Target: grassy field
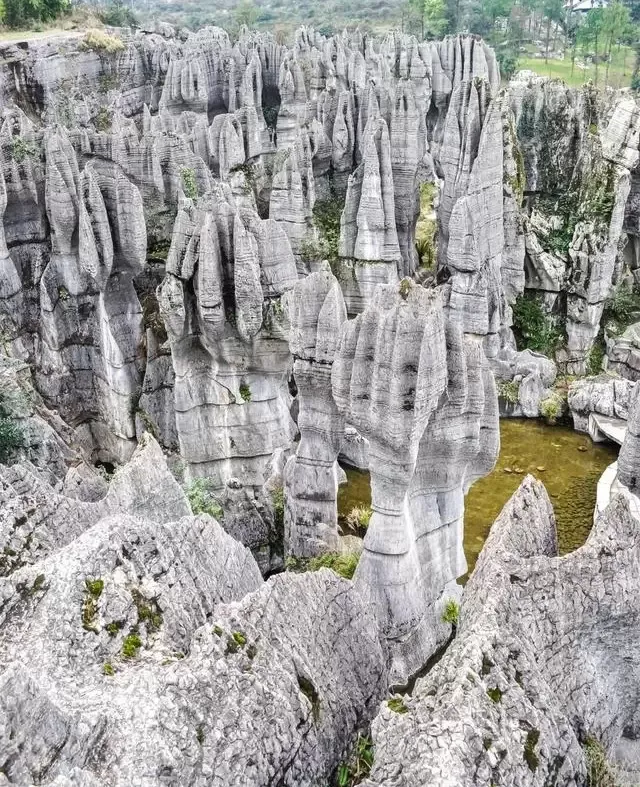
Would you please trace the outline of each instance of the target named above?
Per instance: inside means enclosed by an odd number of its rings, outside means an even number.
[[[576,56],[576,63],[572,73],[570,51],[567,51],[564,61],[550,59],[546,64],[543,59],[524,56],[519,59],[518,63],[519,69],[529,69],[540,75],[564,80],[570,86],[577,87],[591,80],[596,82],[596,69],[594,64],[585,64],[580,56]],[[630,47],[621,47],[612,53],[612,59],[609,70],[607,85],[616,88],[626,87],[630,86],[635,54]],[[606,63],[598,64],[597,85],[601,87],[605,87]]]

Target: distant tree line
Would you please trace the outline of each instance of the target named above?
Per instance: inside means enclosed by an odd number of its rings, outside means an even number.
[[[447,33],[468,32],[480,35],[495,47],[503,78],[509,78],[517,68],[519,48],[523,40],[535,39],[544,41],[545,62],[560,37],[563,48],[570,48],[573,69],[578,49],[584,57],[592,57],[596,67],[596,84],[598,80],[599,63],[604,63],[605,83],[608,82],[610,61],[614,47],[624,44],[636,47],[636,66],[632,87],[640,90],[640,0],[614,0],[605,7],[595,9],[585,14],[575,13],[565,8],[564,0],[408,0],[403,13],[403,28],[414,31],[417,24],[423,38],[436,39]]]

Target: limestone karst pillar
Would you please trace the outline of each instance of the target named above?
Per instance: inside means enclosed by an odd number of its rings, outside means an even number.
[[[618,480],[633,493],[638,495],[640,491],[640,384],[636,383],[630,395],[629,417],[627,423],[627,431],[618,458]]]
[[[188,199],[177,216],[165,276],[157,294],[167,329],[174,363],[176,424],[181,450],[190,477],[207,477],[221,491],[230,477],[240,478],[245,487],[260,488],[272,455],[277,448],[289,448],[296,429],[289,412],[291,400],[287,383],[291,360],[288,344],[288,329],[281,296],[296,283],[295,262],[284,229],[272,220],[261,220],[253,210],[238,208],[227,185],[219,183],[215,191],[199,199],[196,206]]]
[[[285,539],[287,551],[296,557],[307,557],[329,551],[338,551],[340,546],[337,522],[338,455],[344,434],[344,418],[334,402],[331,389],[331,372],[342,325],[346,319],[346,310],[340,286],[325,261],[320,270],[297,282],[291,294],[290,323],[290,347],[294,360],[294,375],[298,391],[299,410],[298,425],[301,437],[295,457],[290,458],[285,471]]]
[[[425,598],[425,579],[421,570],[416,535],[407,496],[415,469],[420,441],[446,387],[446,349],[443,311],[439,294],[404,281],[400,285],[377,287],[370,305],[352,321],[344,323],[332,373],[333,393],[338,408],[369,442],[373,513],[364,542],[364,549],[354,579],[374,607],[384,634],[395,647],[395,677],[403,680],[434,650],[435,633],[422,626],[430,599]]]

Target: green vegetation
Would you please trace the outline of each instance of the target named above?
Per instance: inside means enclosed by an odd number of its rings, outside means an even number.
[[[288,557],[286,561],[286,569],[296,573],[301,573],[305,571],[314,571],[324,568],[328,568],[332,570],[340,576],[348,579],[352,578],[358,563],[360,557],[359,553],[327,553],[313,558],[300,558]]]
[[[28,158],[38,158],[38,150],[34,142],[18,135],[11,138],[11,155],[16,163],[22,163]]]
[[[41,29],[42,24],[58,18],[71,8],[69,0],[4,0],[0,9],[0,17],[5,25],[11,28],[21,28],[28,27]]]
[[[508,404],[514,405],[519,402],[519,393],[520,385],[519,381],[512,380],[508,382],[500,382],[497,387],[499,397]]]
[[[435,266],[437,253],[437,222],[434,203],[437,192],[437,185],[433,181],[420,184],[420,213],[416,227],[416,250],[418,254],[420,267],[431,269]]]
[[[617,336],[622,334],[638,317],[640,310],[640,292],[637,287],[623,282],[616,287],[610,297],[606,300],[602,321],[608,333]]]
[[[338,767],[336,780],[338,787],[352,787],[362,782],[370,773],[373,765],[374,755],[373,744],[369,737],[363,735],[359,735],[353,752],[349,760]]]
[[[23,446],[25,441],[25,435],[23,430],[19,423],[5,411],[2,405],[2,399],[0,393],[0,463],[5,463],[9,462],[17,450]]]
[[[97,112],[93,120],[96,130],[100,132],[107,132],[111,130],[112,119],[110,113],[107,108],[103,106]]]
[[[252,398],[251,390],[248,384],[244,381],[241,381],[239,388],[239,392],[240,396],[244,402],[250,402]]]
[[[95,621],[97,616],[99,599],[102,594],[104,587],[104,583],[102,579],[85,579],[85,590],[81,613],[83,629],[94,633],[98,633],[98,629]]]
[[[138,24],[136,15],[131,8],[119,0],[116,0],[116,2],[110,3],[99,15],[102,22],[106,25],[114,27],[136,27]]]
[[[366,530],[370,522],[373,511],[371,506],[362,505],[353,507],[346,518],[346,525],[354,532]]]
[[[617,778],[616,768],[609,761],[606,750],[600,741],[592,737],[587,737],[583,747],[587,764],[587,787],[618,787],[619,782]]]
[[[227,639],[225,654],[230,654],[237,653],[240,649],[244,648],[247,643],[247,639],[243,632],[239,631],[234,631]]]
[[[137,631],[133,631],[124,638],[121,651],[123,659],[132,659],[136,658],[143,643]]]
[[[517,345],[519,350],[528,349],[553,357],[555,353],[563,345],[563,334],[558,326],[557,319],[546,314],[543,310],[541,298],[526,293],[518,297],[513,307],[513,327]]]
[[[113,665],[109,662],[105,662],[103,666],[103,674],[106,676],[112,676],[116,673],[115,672]]]
[[[192,511],[194,515],[203,514],[207,514],[219,521],[223,516],[223,510],[218,500],[213,493],[213,483],[211,479],[203,478],[195,478],[184,489]]]
[[[532,729],[528,731],[524,747],[524,759],[531,771],[535,772],[539,764],[539,758],[535,751],[540,735],[539,729]]]
[[[159,630],[163,621],[162,613],[155,599],[149,600],[145,598],[139,590],[134,588],[131,593],[138,615],[138,623],[144,623],[148,632],[151,633]]]
[[[107,34],[103,31],[96,29],[87,31],[80,46],[85,49],[107,54],[114,54],[124,50],[125,46],[123,41],[115,36]]]
[[[119,631],[123,628],[123,621],[111,621],[104,627],[110,637],[115,637]]]
[[[274,526],[278,532],[284,532],[284,521],[285,499],[283,487],[278,487],[271,492],[271,499],[273,507],[274,519]]]
[[[497,704],[501,702],[502,697],[503,693],[498,687],[487,689],[487,694],[493,702]]]
[[[301,244],[300,253],[303,261],[308,263],[327,260],[334,275],[340,279],[340,272],[339,243],[341,214],[344,207],[344,201],[334,196],[328,199],[317,200],[313,209],[314,223],[318,231],[319,241],[306,241]]]
[[[539,407],[539,414],[543,417],[550,423],[555,423],[562,411],[562,399],[555,392],[540,402]]]
[[[587,358],[587,362],[586,371],[587,375],[595,376],[601,373],[603,369],[603,364],[605,355],[605,351],[602,338],[598,338],[593,345]]]
[[[313,558],[309,562],[309,570],[314,571],[324,567],[328,568],[344,578],[351,579],[355,572],[360,556],[358,553],[327,553],[327,554]]]
[[[455,627],[458,625],[460,609],[459,603],[454,599],[449,599],[445,604],[441,617],[442,622],[449,624]]]
[[[183,167],[180,171],[183,189],[185,196],[194,200],[199,196],[199,192],[194,168]]]
[[[389,709],[397,713],[402,714],[407,713],[408,709],[403,700],[402,697],[393,697],[387,701]]]

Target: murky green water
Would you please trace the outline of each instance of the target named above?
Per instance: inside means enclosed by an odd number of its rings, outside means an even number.
[[[593,444],[588,436],[579,434],[566,427],[547,425],[543,422],[525,419],[503,419],[500,426],[501,436],[501,451],[495,470],[488,476],[476,482],[467,495],[465,509],[465,553],[471,571],[488,534],[491,525],[526,473],[531,473],[545,484],[554,506],[557,521],[560,552],[566,553],[582,545],[591,529],[596,496],[596,484],[604,469],[617,458],[618,447],[607,444]],[[348,483],[340,488],[338,499],[339,516],[345,517],[353,506],[370,504],[369,474],[347,469]]]

